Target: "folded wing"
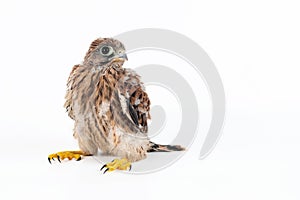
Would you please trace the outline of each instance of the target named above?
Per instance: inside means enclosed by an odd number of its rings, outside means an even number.
[[[135,133],[142,133],[146,135],[148,131],[148,127],[147,120],[150,119],[150,99],[145,91],[143,83],[140,80],[140,76],[136,74],[133,70],[126,69],[122,77],[121,77],[116,85],[114,93],[112,97],[111,108],[116,122],[118,126],[128,133],[134,134]]]

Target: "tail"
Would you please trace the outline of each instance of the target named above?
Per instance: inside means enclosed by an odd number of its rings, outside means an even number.
[[[179,145],[163,145],[157,144],[153,142],[150,141],[150,146],[148,150],[146,151],[149,152],[163,152],[180,151],[184,151],[185,149],[185,148]]]

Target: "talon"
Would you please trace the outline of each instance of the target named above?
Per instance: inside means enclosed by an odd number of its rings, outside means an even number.
[[[108,171],[109,172],[116,170],[128,170],[129,168],[129,172],[130,171],[132,167],[130,162],[129,162],[127,158],[122,158],[124,159],[114,159],[113,161],[102,166],[101,170],[105,168],[106,166],[106,168],[103,174],[104,174]]]
[[[132,165],[129,166],[129,171],[131,171],[132,167]]]
[[[104,174],[110,169],[108,168],[102,173]]]
[[[103,168],[107,166],[106,164],[102,166],[100,170],[101,172]]]
[[[52,164],[51,162],[51,158],[53,161],[56,161],[56,158],[61,164],[61,160],[62,162],[65,158],[69,158],[67,159],[72,160],[73,158],[77,161],[80,161],[82,158],[82,156],[90,156],[93,154],[88,154],[82,151],[61,151],[63,152],[59,152],[54,154],[50,154],[48,157],[48,161]]]

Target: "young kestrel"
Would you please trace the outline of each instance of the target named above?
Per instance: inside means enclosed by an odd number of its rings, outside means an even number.
[[[103,172],[116,170],[117,169],[122,170],[131,169],[131,163],[146,158],[146,152],[156,152],[179,151],[185,149],[177,145],[159,145],[151,142],[147,135],[148,130],[147,121],[150,117],[150,101],[143,84],[140,80],[140,76],[133,70],[121,67],[127,59],[124,46],[120,41],[110,38],[98,38],[91,44],[82,64],[75,65],[70,74],[67,84],[66,101],[64,106],[67,110],[68,114],[75,122],[74,131],[74,136],[78,141],[80,151],[64,151],[49,155],[48,159],[51,164],[51,159],[57,158],[59,161],[64,158],[80,160],[81,156],[96,155],[99,149],[105,154],[120,157],[102,167],[107,169]]]

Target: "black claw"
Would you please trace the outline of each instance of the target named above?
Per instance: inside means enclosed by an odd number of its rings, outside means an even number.
[[[80,157],[75,161],[80,161],[81,159],[81,157]]]
[[[114,162],[116,160],[114,159],[110,162]]]
[[[60,163],[61,163],[60,157],[58,155],[57,158]]]
[[[131,171],[132,167],[132,165],[129,166],[129,171]]]
[[[56,161],[54,160],[56,159],[52,158],[53,161]]]
[[[48,160],[50,164],[52,164],[51,161],[50,157],[48,157]]]
[[[102,173],[105,174],[109,169],[108,168]]]
[[[103,168],[107,166],[106,163],[105,166],[104,164],[100,170],[101,172]]]

